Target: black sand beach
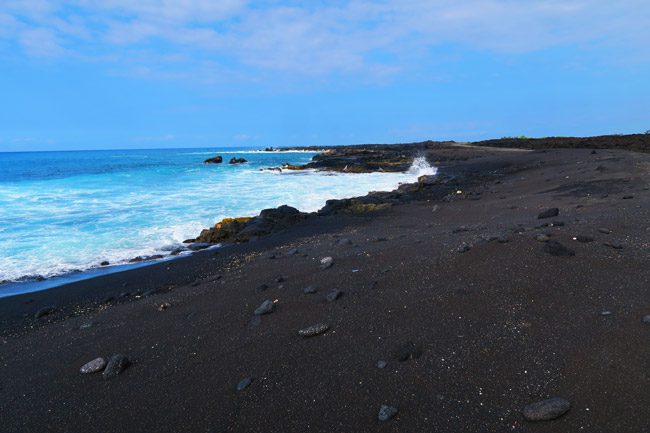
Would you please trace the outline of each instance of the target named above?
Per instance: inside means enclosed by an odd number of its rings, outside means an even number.
[[[427,432],[650,432],[649,346],[650,280],[650,135],[577,139],[505,140],[468,144],[430,142],[398,146],[338,147],[331,156],[348,158],[347,163],[323,164],[320,168],[364,167],[368,156],[376,163],[389,154],[389,170],[422,155],[439,168],[439,174],[390,193],[331,204],[324,213],[304,217],[266,236],[166,262],[35,293],[0,299],[0,432]],[[566,399],[572,407],[555,420],[527,421],[521,411],[529,404],[555,397]],[[130,365],[114,377],[79,372],[87,361],[116,354],[127,356]],[[307,338],[298,333],[311,325],[327,325],[327,331]],[[386,422],[378,419],[382,404],[398,409]],[[266,299],[273,302],[272,312],[257,316],[253,313]]]

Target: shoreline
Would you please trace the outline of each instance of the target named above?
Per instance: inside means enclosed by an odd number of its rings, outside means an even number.
[[[170,431],[206,431],[263,432],[340,431],[581,431],[644,431],[650,402],[644,373],[650,352],[644,315],[649,314],[647,224],[650,213],[650,155],[628,150],[534,149],[527,152],[453,145],[424,147],[427,160],[439,168],[438,174],[392,191],[328,203],[327,210],[256,239],[133,270],[108,275],[32,294],[0,299],[0,353],[6,373],[0,405],[8,431],[40,431],[48,424],[55,431]],[[127,355],[133,364],[116,379],[79,375],[78,368],[90,359],[115,353]],[[547,423],[526,422],[520,413],[526,405],[551,397],[563,397],[572,404],[568,414]],[[304,340],[296,331],[320,323],[328,324],[329,332]],[[377,412],[383,403],[399,408],[398,416],[386,423],[377,422]],[[265,299],[273,302],[272,313],[257,317],[253,313]],[[33,314],[52,304],[58,309],[37,319]],[[252,380],[243,392],[235,389],[244,377]],[[323,268],[320,260],[331,256],[333,265]]]
[[[7,290],[7,294],[0,293],[0,299],[25,293],[32,293],[100,276],[128,270],[176,259],[180,257],[188,256],[205,249],[212,249],[219,246],[215,243],[207,243],[195,240],[200,233],[196,233],[195,238],[186,240],[180,245],[171,245],[163,250],[158,251],[153,255],[139,255],[127,260],[113,263],[106,260],[88,268],[47,277],[35,276],[26,276],[18,280],[0,282],[0,290]],[[329,170],[305,169],[304,172],[321,173]],[[248,218],[254,217],[243,217],[238,214],[231,217],[226,217],[225,220]],[[317,213],[319,209],[311,211],[307,210],[300,210],[304,214],[312,214]],[[390,192],[387,190],[369,191],[367,193],[380,192]],[[279,168],[272,167],[267,169],[259,169],[273,171]],[[296,153],[296,150],[290,150],[285,153]],[[303,151],[308,154],[314,151]],[[261,151],[268,153],[272,151]],[[402,185],[401,181],[397,186]],[[282,152],[276,150],[272,152]],[[409,173],[405,170],[404,174]]]
[[[451,150],[460,149],[477,152],[480,156],[487,152],[497,152],[546,151],[557,148],[596,149],[610,148],[643,152],[650,152],[650,134],[640,134],[622,135],[619,134],[589,137],[553,137],[531,138],[507,137],[474,142],[430,141],[390,144],[363,144],[328,146],[307,146],[248,151],[266,153],[316,153],[310,162],[302,166],[291,166],[290,170],[311,171],[315,172],[368,173],[376,172],[378,167],[368,164],[368,154],[377,153],[380,159],[386,158],[386,153],[403,153],[401,163],[395,165],[397,172],[406,172],[415,158],[421,157],[425,149],[441,147]],[[76,272],[48,277],[43,280],[10,281],[2,284],[6,287],[25,284],[40,287],[32,290],[1,296],[0,301],[11,297],[38,293],[43,291],[61,288],[84,281],[165,263],[169,261],[190,257],[204,250],[211,250],[217,247],[216,243],[197,242],[198,236],[191,243],[183,242],[182,251],[171,251],[167,256],[150,258],[138,256],[126,262],[104,266],[100,265]],[[342,167],[339,160],[341,155],[348,157],[356,164],[364,168],[357,171],[347,171],[347,165]],[[367,199],[378,192],[372,190],[366,195],[344,199],[335,199],[334,202],[349,202],[350,200]],[[453,172],[453,166],[457,159],[453,157],[439,160],[434,162],[441,165],[441,160],[452,164],[446,170]],[[299,212],[305,215],[320,215],[321,209],[311,212]],[[223,220],[256,218],[237,216],[227,217]],[[400,188],[391,191],[377,191],[388,197]],[[246,151],[233,151],[221,150],[216,153],[241,153]],[[230,245],[233,240],[226,238],[224,246]],[[437,172],[434,176],[438,174],[439,165],[431,165]],[[65,282],[49,285],[49,281],[61,281]],[[415,182],[400,185],[413,186],[419,183]],[[450,173],[451,177],[457,176],[461,173]],[[264,236],[276,234],[273,230]],[[275,170],[275,166],[263,170]],[[214,226],[210,226],[202,231],[210,230]],[[254,236],[252,240],[257,241],[258,237]],[[284,227],[278,230],[283,231],[288,228]],[[195,244],[201,246],[192,249]]]

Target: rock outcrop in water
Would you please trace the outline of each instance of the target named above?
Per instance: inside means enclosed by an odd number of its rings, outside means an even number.
[[[404,152],[402,148],[386,149],[358,148],[352,147],[343,147],[329,150],[313,157],[311,162],[302,166],[288,165],[283,166],[284,169],[295,170],[313,169],[353,173],[386,172],[400,172],[408,170],[413,160],[413,155],[410,151]]]
[[[218,164],[223,162],[223,160],[222,156],[217,155],[217,156],[210,158],[206,159],[204,162],[204,164]]]
[[[248,162],[245,158],[238,158],[234,157],[230,159],[229,164],[240,164]]]

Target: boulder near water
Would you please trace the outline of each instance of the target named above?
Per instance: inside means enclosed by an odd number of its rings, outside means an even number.
[[[223,162],[223,157],[218,155],[211,158],[206,159],[204,162],[204,164],[218,164]]]
[[[569,410],[571,406],[569,402],[562,398],[557,397],[533,403],[528,405],[523,409],[522,413],[525,419],[529,421],[546,421],[556,419],[563,415]]]

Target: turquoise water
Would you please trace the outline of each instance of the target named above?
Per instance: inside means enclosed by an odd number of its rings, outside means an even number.
[[[393,190],[399,183],[414,181],[417,176],[432,169],[426,166],[415,167],[408,173],[337,174],[313,172],[282,172],[259,170],[284,163],[299,164],[308,162],[315,153],[295,152],[261,152],[227,149],[167,149],[163,150],[126,150],[25,153],[0,153],[0,295],[16,291],[14,282],[83,273],[91,275],[103,260],[115,265],[124,264],[136,256],[167,255],[186,239],[196,237],[200,231],[225,217],[255,215],[262,209],[287,204],[304,211],[313,211],[323,206],[327,199],[362,195],[372,190]],[[204,165],[203,160],[216,154],[222,155],[226,161],[234,156],[244,157],[250,162],[242,165]]]

